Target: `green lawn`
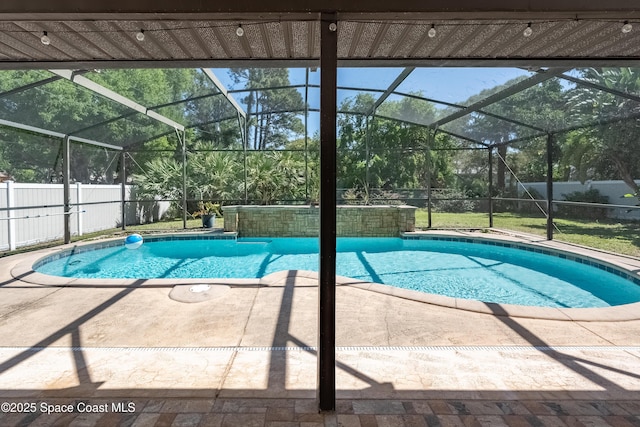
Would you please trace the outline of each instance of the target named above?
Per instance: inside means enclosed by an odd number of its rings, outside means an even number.
[[[149,232],[160,231],[183,230],[183,220],[174,220],[172,221],[162,221],[154,223],[130,226],[127,226],[127,231],[134,232]],[[187,229],[191,230],[196,229],[203,230],[201,218],[195,219],[187,219]],[[216,218],[214,226],[216,228],[223,228],[223,218]]]
[[[589,220],[575,220],[560,218],[554,220],[558,230],[554,230],[554,239],[560,241],[582,245],[627,255],[640,257],[640,224],[636,222],[621,222],[609,220],[596,222]],[[502,229],[528,233],[542,236],[546,236],[546,218],[540,216],[522,215],[511,213],[494,213],[494,227]],[[488,214],[474,213],[450,213],[432,212],[432,228],[488,228],[489,222]],[[416,213],[416,224],[418,228],[426,229],[428,225],[427,210],[419,209]]]
[[[132,233],[149,233],[160,232],[183,231],[183,224],[182,220],[171,220],[139,225],[128,226],[124,232],[119,228],[110,229],[97,232],[87,233],[81,236],[72,236],[71,240],[74,242],[105,237],[115,237]],[[0,257],[46,248],[53,247],[63,244],[63,240],[57,240],[19,248],[14,251],[5,251],[0,253]],[[204,230],[202,226],[202,221],[199,217],[198,219],[187,219],[187,231]],[[223,229],[223,218],[216,218],[215,223],[216,228]]]

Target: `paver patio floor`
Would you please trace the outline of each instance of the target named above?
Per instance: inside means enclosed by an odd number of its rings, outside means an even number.
[[[233,285],[218,292],[214,298],[197,303],[184,303],[168,298],[173,286],[108,286],[44,287],[11,278],[9,272],[17,259],[0,259],[0,399],[16,411],[0,412],[0,425],[302,425],[384,426],[389,425],[487,425],[494,426],[585,425],[640,426],[640,320],[616,321],[564,321],[502,316],[459,310],[342,285],[337,290],[337,412],[318,415],[316,401],[317,280],[301,272],[276,273],[262,286]],[[73,413],[41,413],[48,405],[73,405]],[[35,413],[24,407],[24,403],[36,403]],[[122,411],[130,401],[133,412]],[[83,412],[87,406],[97,412]]]

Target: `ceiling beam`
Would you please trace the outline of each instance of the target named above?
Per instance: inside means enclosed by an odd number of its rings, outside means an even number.
[[[605,2],[574,0],[433,0],[426,2],[422,0],[351,0],[347,2],[340,0],[264,0],[257,2],[253,0],[221,0],[214,2],[207,2],[200,0],[182,0],[178,2],[174,0],[97,0],[89,2],[85,0],[52,1],[48,0],[1,0],[0,5],[0,15],[4,15],[7,19],[20,19],[26,16],[43,19],[63,15],[74,17],[90,15],[92,19],[102,19],[107,16],[143,19],[146,17],[165,18],[190,16],[194,19],[208,19],[213,16],[227,16],[231,19],[243,15],[262,17],[269,15],[280,15],[285,19],[287,15],[317,13],[329,10],[342,14],[375,14],[382,13],[393,16],[399,14],[430,14],[437,13],[462,17],[475,17],[490,13],[494,16],[518,16],[525,19],[531,14],[575,17],[576,12],[600,16],[610,17],[614,14],[631,18],[637,15],[628,15],[638,12],[637,3],[629,0],[609,0]]]
[[[484,115],[508,122],[514,124],[525,127],[542,132],[545,132],[545,130],[539,127],[514,119],[510,118],[483,110],[478,110],[478,112]],[[394,94],[405,97],[424,101],[447,106],[460,109],[465,109],[466,107],[462,105],[420,96],[413,94],[398,92],[394,92]]]
[[[67,138],[74,141],[91,145],[110,149],[120,151],[124,150],[122,147],[84,138],[77,137],[33,126],[7,120],[0,119],[0,126],[3,126],[13,128],[40,135],[62,139]]]
[[[71,141],[88,144],[94,146],[96,146],[106,148],[113,150],[120,151],[124,150],[124,148],[122,147],[97,141],[85,138],[74,136],[69,135],[68,138]]]
[[[102,96],[118,103],[147,116],[181,131],[184,131],[184,126],[145,107],[132,100],[121,95],[76,73],[72,70],[48,70],[52,73],[68,80],[78,85],[94,92]]]
[[[557,76],[569,70],[565,68],[559,68],[557,69],[548,69],[508,87],[475,103],[470,105],[463,110],[457,111],[430,124],[431,127],[437,128],[445,124],[475,112],[480,112],[481,109],[493,104],[524,90]]]
[[[0,119],[0,125],[12,128],[23,130],[32,133],[40,134],[40,135],[53,137],[63,139],[66,135],[63,133],[57,132],[33,126],[11,121],[3,119]]]
[[[476,140],[472,138],[468,137],[452,132],[447,131],[442,129],[437,129],[437,133],[443,133],[459,139],[463,140],[480,145],[484,147],[489,147],[489,145],[488,144],[481,141]]]
[[[56,76],[37,81],[0,93],[0,98],[3,98],[31,89],[59,80],[62,77]]]
[[[218,89],[238,112],[243,118],[246,118],[246,113],[243,109],[231,94],[229,94],[227,89],[222,83],[215,75],[211,69],[205,68],[201,69],[204,73],[209,79]]]
[[[0,98],[3,98],[9,96],[29,90],[34,88],[52,83],[58,80],[62,79],[62,77],[56,75],[45,79],[36,81],[19,87],[8,90],[4,92],[0,93]],[[85,71],[76,71],[76,75],[77,74],[85,73],[89,71],[83,70]]]
[[[578,78],[564,74],[558,76],[565,80],[575,83],[580,86],[588,87],[596,90],[612,94],[616,96],[631,100],[640,103],[640,96],[639,96],[610,88],[597,84]]]
[[[22,60],[0,61],[0,70],[9,70],[100,69],[112,69],[181,68],[250,68],[254,67],[267,68],[295,68],[318,67],[319,58],[271,59],[259,59],[241,58],[235,59],[149,60],[89,60],[43,61]],[[567,69],[589,67],[619,67],[623,66],[640,67],[640,60],[637,56],[627,57],[540,58],[394,58],[338,59],[339,67],[462,67],[516,67],[528,69],[563,67]]]
[[[415,67],[406,67],[396,78],[388,87],[384,93],[379,97],[371,108],[367,112],[366,116],[372,115],[376,110],[395,90],[415,69]]]

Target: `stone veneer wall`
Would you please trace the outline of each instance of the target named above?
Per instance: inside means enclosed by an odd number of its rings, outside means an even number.
[[[284,206],[280,205],[264,206],[247,205],[249,206],[224,206],[224,231],[229,232],[238,232],[239,237],[260,237],[264,236],[281,237],[314,237],[319,235],[319,208],[315,206],[302,205],[294,206]],[[415,213],[416,207],[403,205],[399,206],[337,206],[337,235],[344,237],[397,237],[403,232],[415,231]]]

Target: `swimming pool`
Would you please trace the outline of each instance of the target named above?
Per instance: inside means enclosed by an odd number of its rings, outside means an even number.
[[[590,260],[563,253],[507,243],[468,239],[338,238],[337,243],[337,275],[439,295],[488,302],[562,308],[616,306],[640,301],[640,280],[627,273],[595,260]],[[33,266],[37,272],[56,276],[90,278],[257,278],[282,270],[318,270],[318,240],[314,238],[232,239],[197,239],[176,237],[149,239],[138,250],[128,250],[119,242],[113,242],[111,247],[81,249],[40,260]]]

